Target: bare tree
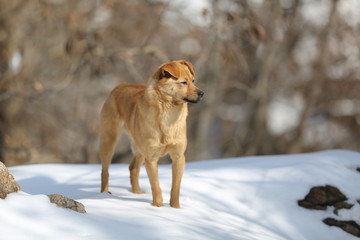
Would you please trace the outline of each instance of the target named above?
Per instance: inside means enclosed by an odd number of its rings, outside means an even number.
[[[98,120],[99,111],[109,91],[120,82],[145,82],[157,66],[166,61],[184,58],[193,62],[196,68],[198,85],[205,91],[204,102],[191,106],[188,120],[189,144],[187,155],[188,161],[220,157],[314,151],[331,148],[345,148],[359,151],[359,88],[359,29],[341,13],[345,0],[338,0],[315,2],[298,0],[290,1],[261,1],[213,0],[203,12],[203,24],[198,24],[182,13],[181,3],[146,0],[122,1],[73,0],[57,1],[42,0],[12,1],[0,0],[0,159],[10,165],[40,162],[97,162]],[[125,137],[119,141],[114,160],[120,162],[129,161],[131,149]],[[325,4],[321,10],[323,19],[308,19],[307,9],[320,9],[315,4]],[[283,114],[283,107],[292,111]]]

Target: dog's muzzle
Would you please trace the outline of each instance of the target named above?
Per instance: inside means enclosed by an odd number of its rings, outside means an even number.
[[[192,99],[184,98],[183,100],[186,102],[192,103],[196,103],[200,101],[204,95],[204,92],[200,90],[197,92],[198,97],[196,99]]]

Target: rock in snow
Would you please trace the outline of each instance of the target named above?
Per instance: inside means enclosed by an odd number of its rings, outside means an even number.
[[[330,226],[334,226],[338,227],[351,234],[355,236],[360,237],[360,226],[354,221],[343,221],[337,220],[333,218],[327,218],[323,220],[324,223]]]
[[[320,210],[325,210],[328,206],[332,206],[338,203],[339,203],[343,202],[347,200],[347,198],[340,190],[335,187],[328,185],[324,186],[321,186],[313,187],[303,200],[298,201],[298,204],[304,208]]]
[[[8,194],[22,190],[21,189],[21,188],[17,183],[14,178],[5,165],[1,162],[0,163],[0,198],[5,199]],[[76,211],[80,213],[86,213],[86,211],[84,205],[79,202],[76,201],[59,194],[50,194],[52,195],[48,195],[50,202],[55,204],[61,207],[69,209]]]
[[[344,202],[348,200],[348,199],[338,188],[328,185],[324,186],[320,186],[312,187],[308,193],[303,200],[299,200],[298,203],[299,206],[309,209],[322,210],[326,210],[328,206],[334,206],[334,212],[337,216],[340,209],[350,209],[355,205]],[[348,221],[338,220],[334,218],[327,218],[322,221],[326,224],[330,226],[334,226],[338,227],[347,232],[355,236],[360,237],[360,226],[354,221]]]
[[[8,194],[19,191],[21,190],[20,186],[17,183],[12,175],[6,167],[1,161],[0,163],[0,198],[5,199],[7,195]]]
[[[84,205],[79,202],[72,199],[66,197],[62,195],[56,194],[55,194],[48,195],[50,202],[51,202],[61,207],[69,209],[76,211],[80,213],[86,213],[86,211]]]

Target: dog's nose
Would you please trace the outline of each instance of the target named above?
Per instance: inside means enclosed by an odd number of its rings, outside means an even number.
[[[199,97],[203,97],[204,96],[204,92],[200,90],[199,92],[198,90],[198,95]]]

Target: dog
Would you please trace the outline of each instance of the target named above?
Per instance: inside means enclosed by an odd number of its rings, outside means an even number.
[[[179,196],[182,177],[185,165],[185,158],[184,154],[187,146],[186,121],[188,113],[188,103],[198,103],[205,93],[194,85],[195,72],[191,63],[182,59],[162,64],[145,84],[138,84],[122,83],[114,88],[103,105],[100,116],[100,137],[99,152],[102,165],[101,180],[101,192],[109,192],[109,168],[116,143],[121,130],[125,128],[131,140],[133,157],[129,166],[131,188],[133,193],[142,193],[139,184],[139,174],[141,166],[145,164],[146,171],[150,182],[152,194],[152,205],[158,207],[163,206],[163,199],[158,177],[158,159],[168,153],[172,161],[172,184],[170,198],[170,207],[180,208]]]

